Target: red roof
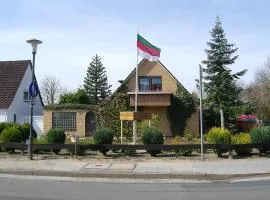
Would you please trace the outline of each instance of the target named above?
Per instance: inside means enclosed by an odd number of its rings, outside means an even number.
[[[0,109],[8,109],[13,100],[19,87],[28,66],[32,64],[30,60],[19,60],[17,61],[0,61]]]

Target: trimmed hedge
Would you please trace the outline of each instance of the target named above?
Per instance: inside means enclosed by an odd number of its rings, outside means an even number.
[[[218,144],[216,145],[223,144],[231,144],[231,135],[229,130],[223,128],[219,128],[215,127],[211,129],[210,129],[208,133],[206,135],[206,141],[211,144]],[[227,150],[221,149],[217,146],[218,147],[214,149],[214,152],[220,157],[223,155],[221,154],[227,152]]]
[[[64,144],[66,139],[65,131],[62,129],[55,128],[57,129],[52,129],[48,131],[47,136],[47,140],[49,144]],[[61,149],[53,149],[53,152],[57,154],[58,153],[59,153]]]
[[[2,143],[13,142],[22,142],[22,136],[19,128],[15,126],[10,126],[12,127],[8,127],[3,130],[1,134],[0,139]]]
[[[251,130],[251,142],[254,143],[262,144],[267,143],[269,144],[270,142],[270,126],[264,126],[266,127],[254,128]],[[268,151],[270,148],[270,147],[265,147],[267,148],[259,148],[257,149],[261,152],[259,153],[264,153]]]
[[[112,144],[113,140],[113,133],[110,129],[104,128],[100,128],[102,129],[98,129],[95,133],[94,136],[94,140],[95,144]],[[105,148],[103,149],[101,149],[100,152],[105,156],[106,154],[109,150]]]
[[[162,132],[161,133],[158,129],[149,127],[144,130],[143,137],[142,139],[144,144],[164,144],[164,140]],[[152,156],[156,156],[158,154],[162,152],[159,150],[147,150],[148,153]]]
[[[232,144],[250,144],[251,142],[251,137],[249,133],[242,133],[232,136]],[[250,154],[252,150],[252,148],[238,147],[237,147],[234,149],[237,154],[237,155],[241,156],[245,156]]]
[[[22,139],[25,143],[28,138],[29,138],[30,132],[30,124],[28,123],[24,123],[24,124],[19,126],[19,128],[21,132],[22,136]],[[32,137],[33,138],[37,138],[37,134],[35,130],[33,128]]]

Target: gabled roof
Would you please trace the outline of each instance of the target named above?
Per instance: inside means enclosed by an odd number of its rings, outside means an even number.
[[[184,89],[189,93],[186,89],[178,80],[163,64],[159,61],[157,61],[165,70],[177,84],[177,85],[182,87]],[[122,86],[126,84],[133,75],[134,74],[136,73],[136,69],[135,67],[132,71],[127,77],[116,90],[114,93],[117,93],[122,87]],[[148,61],[145,59],[143,59],[138,65],[138,71],[140,67],[143,66],[143,63]]]
[[[20,60],[16,61],[0,61],[0,109],[5,109],[9,108],[9,107],[12,102],[14,98],[26,71],[27,68],[31,62],[30,60]]]

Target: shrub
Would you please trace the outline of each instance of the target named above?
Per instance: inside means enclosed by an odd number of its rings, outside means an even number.
[[[193,151],[193,149],[184,149],[178,148],[180,149],[175,149],[175,152],[177,157],[180,156],[186,156],[190,155]],[[179,136],[175,136],[172,141],[172,144],[175,145],[182,144],[181,139],[181,137]]]
[[[47,140],[49,144],[64,144],[66,139],[65,131],[62,129],[55,128],[57,129],[52,129],[48,131],[47,136]],[[60,149],[53,149],[53,152],[57,154],[58,153],[60,152]]]
[[[24,124],[19,126],[22,136],[22,139],[25,143],[26,141],[29,137],[30,133],[30,124],[28,123],[24,123]],[[33,128],[32,137],[33,138],[37,138],[37,134],[35,130]]]
[[[190,133],[185,133],[184,136],[184,138],[188,140],[189,141],[190,141],[195,137]]]
[[[113,133],[110,129],[104,128],[100,128],[102,129],[98,129],[95,133],[94,136],[94,140],[95,144],[112,144],[113,140]],[[101,148],[100,151],[105,157],[106,154],[109,150],[105,148]]]
[[[22,140],[22,136],[20,130],[15,126],[10,126],[12,127],[8,127],[3,130],[0,137],[1,142],[5,143],[10,142],[21,142]]]
[[[232,136],[232,144],[250,144],[251,142],[251,136],[247,133],[242,133]],[[248,155],[251,153],[252,149],[253,148],[238,147],[236,147],[234,148],[236,153],[241,156]]]
[[[148,128],[144,130],[143,137],[143,143],[146,144],[163,144],[164,142],[163,134],[157,129],[155,128]],[[156,156],[154,155],[158,154],[162,152],[159,150],[147,150],[147,152],[152,156]]]
[[[42,135],[40,137],[36,138],[33,139],[33,144],[48,144],[48,139],[46,134]],[[41,150],[40,149],[36,149],[35,148],[34,153],[39,153]],[[51,150],[42,150],[44,152],[48,152]]]
[[[12,127],[13,125],[13,123],[3,122],[1,123],[0,124],[0,136],[1,134],[1,133],[4,129],[8,127]]]
[[[251,141],[252,143],[263,144],[270,144],[270,126],[264,126],[266,127],[254,128],[251,130]],[[260,147],[258,148],[261,153],[263,153],[267,152],[270,148],[270,147]]]
[[[219,128],[215,127],[211,129],[210,129],[206,136],[206,141],[211,144],[217,144],[217,146],[214,150],[214,152],[218,154],[219,157],[221,157],[222,153],[224,153],[228,150],[222,149],[219,146],[219,144],[230,144],[231,142],[231,135],[229,131],[229,130],[223,128]]]

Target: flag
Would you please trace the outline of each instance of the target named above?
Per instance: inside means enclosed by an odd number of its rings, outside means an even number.
[[[138,55],[141,57],[146,59],[150,61],[158,61],[160,56],[161,49],[153,45],[141,36],[138,33],[137,35],[137,41]]]

